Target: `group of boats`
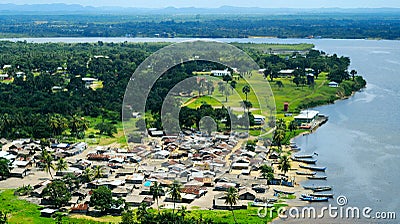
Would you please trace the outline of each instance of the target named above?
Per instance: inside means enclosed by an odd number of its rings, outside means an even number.
[[[309,154],[294,154],[291,159],[295,161],[303,163],[298,166],[309,171],[296,171],[296,174],[306,176],[310,180],[326,180],[328,176],[321,174],[317,173],[325,172],[327,167],[320,166],[316,166],[317,159],[313,157],[319,154],[315,153]],[[333,198],[334,194],[328,191],[332,191],[332,186],[328,186],[324,185],[318,186],[314,184],[310,186],[303,186],[304,189],[313,191],[312,193],[306,194],[302,194],[300,199],[304,201],[313,202],[324,202],[329,200],[329,198]],[[295,148],[301,149],[294,144],[291,144],[292,149]],[[290,191],[285,193],[291,193]]]

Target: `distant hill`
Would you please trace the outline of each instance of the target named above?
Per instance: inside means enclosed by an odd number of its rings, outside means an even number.
[[[311,13],[388,13],[400,13],[400,8],[361,8],[353,9],[331,8],[305,9],[281,8],[269,8],[247,7],[224,6],[217,8],[197,8],[193,7],[177,8],[173,7],[161,8],[143,8],[121,7],[116,6],[110,7],[102,7],[84,6],[77,4],[71,4],[56,3],[52,4],[26,4],[22,5],[12,4],[0,4],[0,14],[66,14],[89,13],[112,13],[119,14],[117,13],[140,14],[288,14]]]

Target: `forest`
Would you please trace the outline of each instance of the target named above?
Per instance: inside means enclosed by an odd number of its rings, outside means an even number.
[[[58,43],[34,44],[35,43],[1,41],[0,46],[0,64],[1,68],[0,72],[10,75],[8,79],[0,81],[0,136],[7,138],[21,138],[25,137],[42,138],[60,138],[64,137],[81,138],[85,137],[85,130],[94,125],[99,132],[112,136],[115,131],[115,125],[121,122],[122,106],[122,101],[128,81],[138,65],[153,52],[167,45],[166,43],[78,43],[74,44]],[[352,74],[347,71],[350,62],[350,58],[333,55],[327,55],[323,52],[315,50],[306,51],[301,54],[295,51],[288,55],[277,55],[272,53],[270,46],[246,44],[234,44],[244,50],[258,63],[261,68],[265,68],[264,76],[272,81],[277,77],[279,69],[295,69],[293,82],[300,86],[309,86],[313,84],[307,79],[305,69],[312,68],[317,76],[322,71],[329,72],[328,78],[339,83],[350,78]],[[200,71],[225,68],[219,64],[202,61],[193,61],[185,64],[176,66],[166,72],[155,84],[146,105],[146,110],[151,113],[153,118],[147,120],[147,126],[161,128],[160,113],[162,103],[169,90],[177,83],[193,75],[193,71]],[[184,108],[182,112],[197,117],[196,113],[202,113],[213,109],[205,105],[198,109]],[[82,78],[89,77],[98,79],[101,84],[99,88],[88,88]],[[219,119],[229,118],[225,110],[211,112]],[[181,124],[188,126],[193,125],[193,121],[188,120],[186,115],[182,115]],[[101,122],[96,124],[90,124],[90,118],[100,118]],[[353,86],[352,88],[359,89],[364,86]]]
[[[324,38],[357,39],[371,38],[382,39],[400,39],[400,18],[398,13],[318,13],[288,13],[275,15],[265,14],[241,14],[237,16],[233,14],[201,14],[189,16],[185,14],[153,14],[149,15],[135,14],[93,14],[89,13],[61,15],[21,14],[13,14],[9,12],[0,14],[0,37],[7,37],[171,37],[238,38],[257,36],[264,36],[284,38]]]

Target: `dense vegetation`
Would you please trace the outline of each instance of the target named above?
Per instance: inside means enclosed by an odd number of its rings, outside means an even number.
[[[140,15],[98,15],[94,14],[72,15],[0,15],[0,34],[5,37],[27,36],[32,37],[117,37],[125,36],[134,37],[202,37],[212,38],[227,37],[272,36],[284,38],[304,38],[309,36],[328,38],[373,38],[400,39],[400,19],[397,13],[335,13],[304,13],[289,15],[277,15],[261,14],[249,15],[243,14],[239,17],[231,14],[222,15],[212,14],[192,16],[171,14],[163,15],[154,14],[150,16]]]
[[[112,136],[116,131],[115,125],[121,121],[121,105],[127,83],[136,68],[148,55],[166,45],[165,43],[142,43],[138,44],[126,43],[89,43],[69,44],[61,43],[35,44],[23,42],[0,42],[0,65],[11,65],[0,72],[9,74],[12,79],[0,82],[0,133],[2,137],[11,138],[27,137],[42,138],[70,136],[76,138],[83,138],[85,130],[91,127],[98,130],[100,134]],[[295,69],[292,82],[299,86],[315,86],[314,78],[310,79],[307,75],[306,68],[312,68],[316,80],[321,72],[328,72],[328,79],[339,83],[352,77],[347,70],[351,60],[346,57],[328,56],[324,53],[316,50],[297,52],[292,44],[287,46],[293,52],[277,56],[283,46],[246,44],[235,44],[244,50],[265,70],[264,75],[272,81],[277,80],[279,69]],[[161,128],[160,113],[162,103],[169,90],[179,82],[191,76],[194,71],[208,71],[212,69],[220,69],[225,68],[218,64],[201,61],[195,61],[176,66],[168,71],[155,84],[147,101],[146,109],[151,112],[152,118],[147,120],[147,126]],[[198,129],[198,122],[203,112],[197,109],[185,108],[183,112],[192,116],[182,115],[181,124],[187,126],[195,124]],[[90,77],[99,78],[102,87],[96,88],[87,88],[81,77]],[[365,86],[365,82],[359,82],[359,86],[352,83],[346,84],[346,95]],[[229,119],[228,113],[223,110],[213,111],[214,118],[221,119]],[[224,80],[232,86],[235,81],[225,76]],[[315,102],[311,101],[301,107],[315,106]],[[97,118],[96,124],[89,122],[91,118]],[[308,48],[301,45],[297,48]],[[316,102],[320,104],[327,102]],[[210,110],[204,107],[205,111]],[[55,90],[55,86],[60,88]]]

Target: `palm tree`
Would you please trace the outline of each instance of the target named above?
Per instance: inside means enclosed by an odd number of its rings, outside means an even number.
[[[51,153],[47,152],[48,151],[44,149],[42,152],[43,152],[42,155],[43,156],[42,159],[44,163],[44,168],[45,172],[49,173],[52,179],[53,179],[53,177],[51,171],[55,169],[55,167],[53,163],[53,157]]]
[[[253,105],[252,104],[250,101],[243,101],[243,105],[245,109],[247,109],[248,114],[251,107],[252,108]]]
[[[233,90],[236,88],[237,82],[234,80],[233,79],[230,83],[231,88],[232,92],[233,95]]]
[[[282,143],[282,142],[284,139],[286,135],[285,136],[285,131],[281,129],[277,129],[274,133],[273,138],[274,143],[278,145],[280,148]]]
[[[283,155],[279,158],[278,165],[279,163],[278,168],[279,169],[285,174],[290,170],[291,166],[289,159],[290,158],[286,155]]]
[[[226,103],[227,101],[227,97],[229,93],[229,91],[226,87],[224,82],[219,82],[218,85],[218,91],[223,95],[225,95],[226,99]]]
[[[234,218],[234,222],[237,223],[236,217],[235,217],[234,213],[233,208],[232,206],[237,204],[238,197],[238,193],[237,189],[233,187],[229,187],[227,190],[227,192],[225,194],[225,204],[229,205],[232,212],[233,218]]]
[[[289,127],[288,127],[290,131],[293,131],[297,129],[297,125],[296,121],[292,120],[294,121],[292,121],[289,123]]]
[[[93,170],[88,167],[83,171],[83,172],[81,176],[83,182],[88,182],[92,181],[93,177]]]
[[[358,72],[357,71],[353,69],[353,70],[350,71],[350,73],[352,76],[353,82],[355,78],[355,76]]]
[[[285,120],[281,118],[282,119],[278,119],[276,122],[276,128],[282,130],[286,130],[286,124]]]
[[[49,125],[53,132],[53,135],[56,136],[61,135],[63,131],[67,129],[68,127],[67,123],[68,123],[67,119],[62,116],[63,115],[57,114],[53,114],[47,118]]]
[[[174,180],[173,184],[169,187],[168,194],[169,192],[170,196],[174,203],[173,214],[174,214],[176,202],[177,200],[181,199],[181,185],[178,180]]]
[[[64,170],[67,170],[68,168],[68,163],[64,160],[66,159],[60,158],[57,162],[56,166],[56,170],[60,172]]]
[[[81,132],[83,132],[88,129],[89,125],[88,121],[83,117],[79,117],[78,115],[73,115],[69,122],[69,128],[71,129],[71,133],[75,134],[75,137],[78,137],[78,133]]]
[[[158,213],[159,211],[159,198],[160,198],[163,193],[164,195],[164,189],[157,183],[159,182],[154,182],[154,183],[150,188],[150,193],[152,194],[153,198],[154,201],[155,199],[157,203]]]
[[[102,166],[95,166],[95,168],[93,170],[92,175],[93,179],[95,179],[102,178],[104,174],[104,167]]]
[[[242,91],[246,96],[246,101],[248,101],[248,93],[250,93],[250,86],[246,85],[244,87],[243,85]]]
[[[4,136],[8,136],[13,125],[13,120],[12,116],[11,116],[7,113],[6,113],[1,116],[0,117],[0,132],[4,132],[3,134]]]

